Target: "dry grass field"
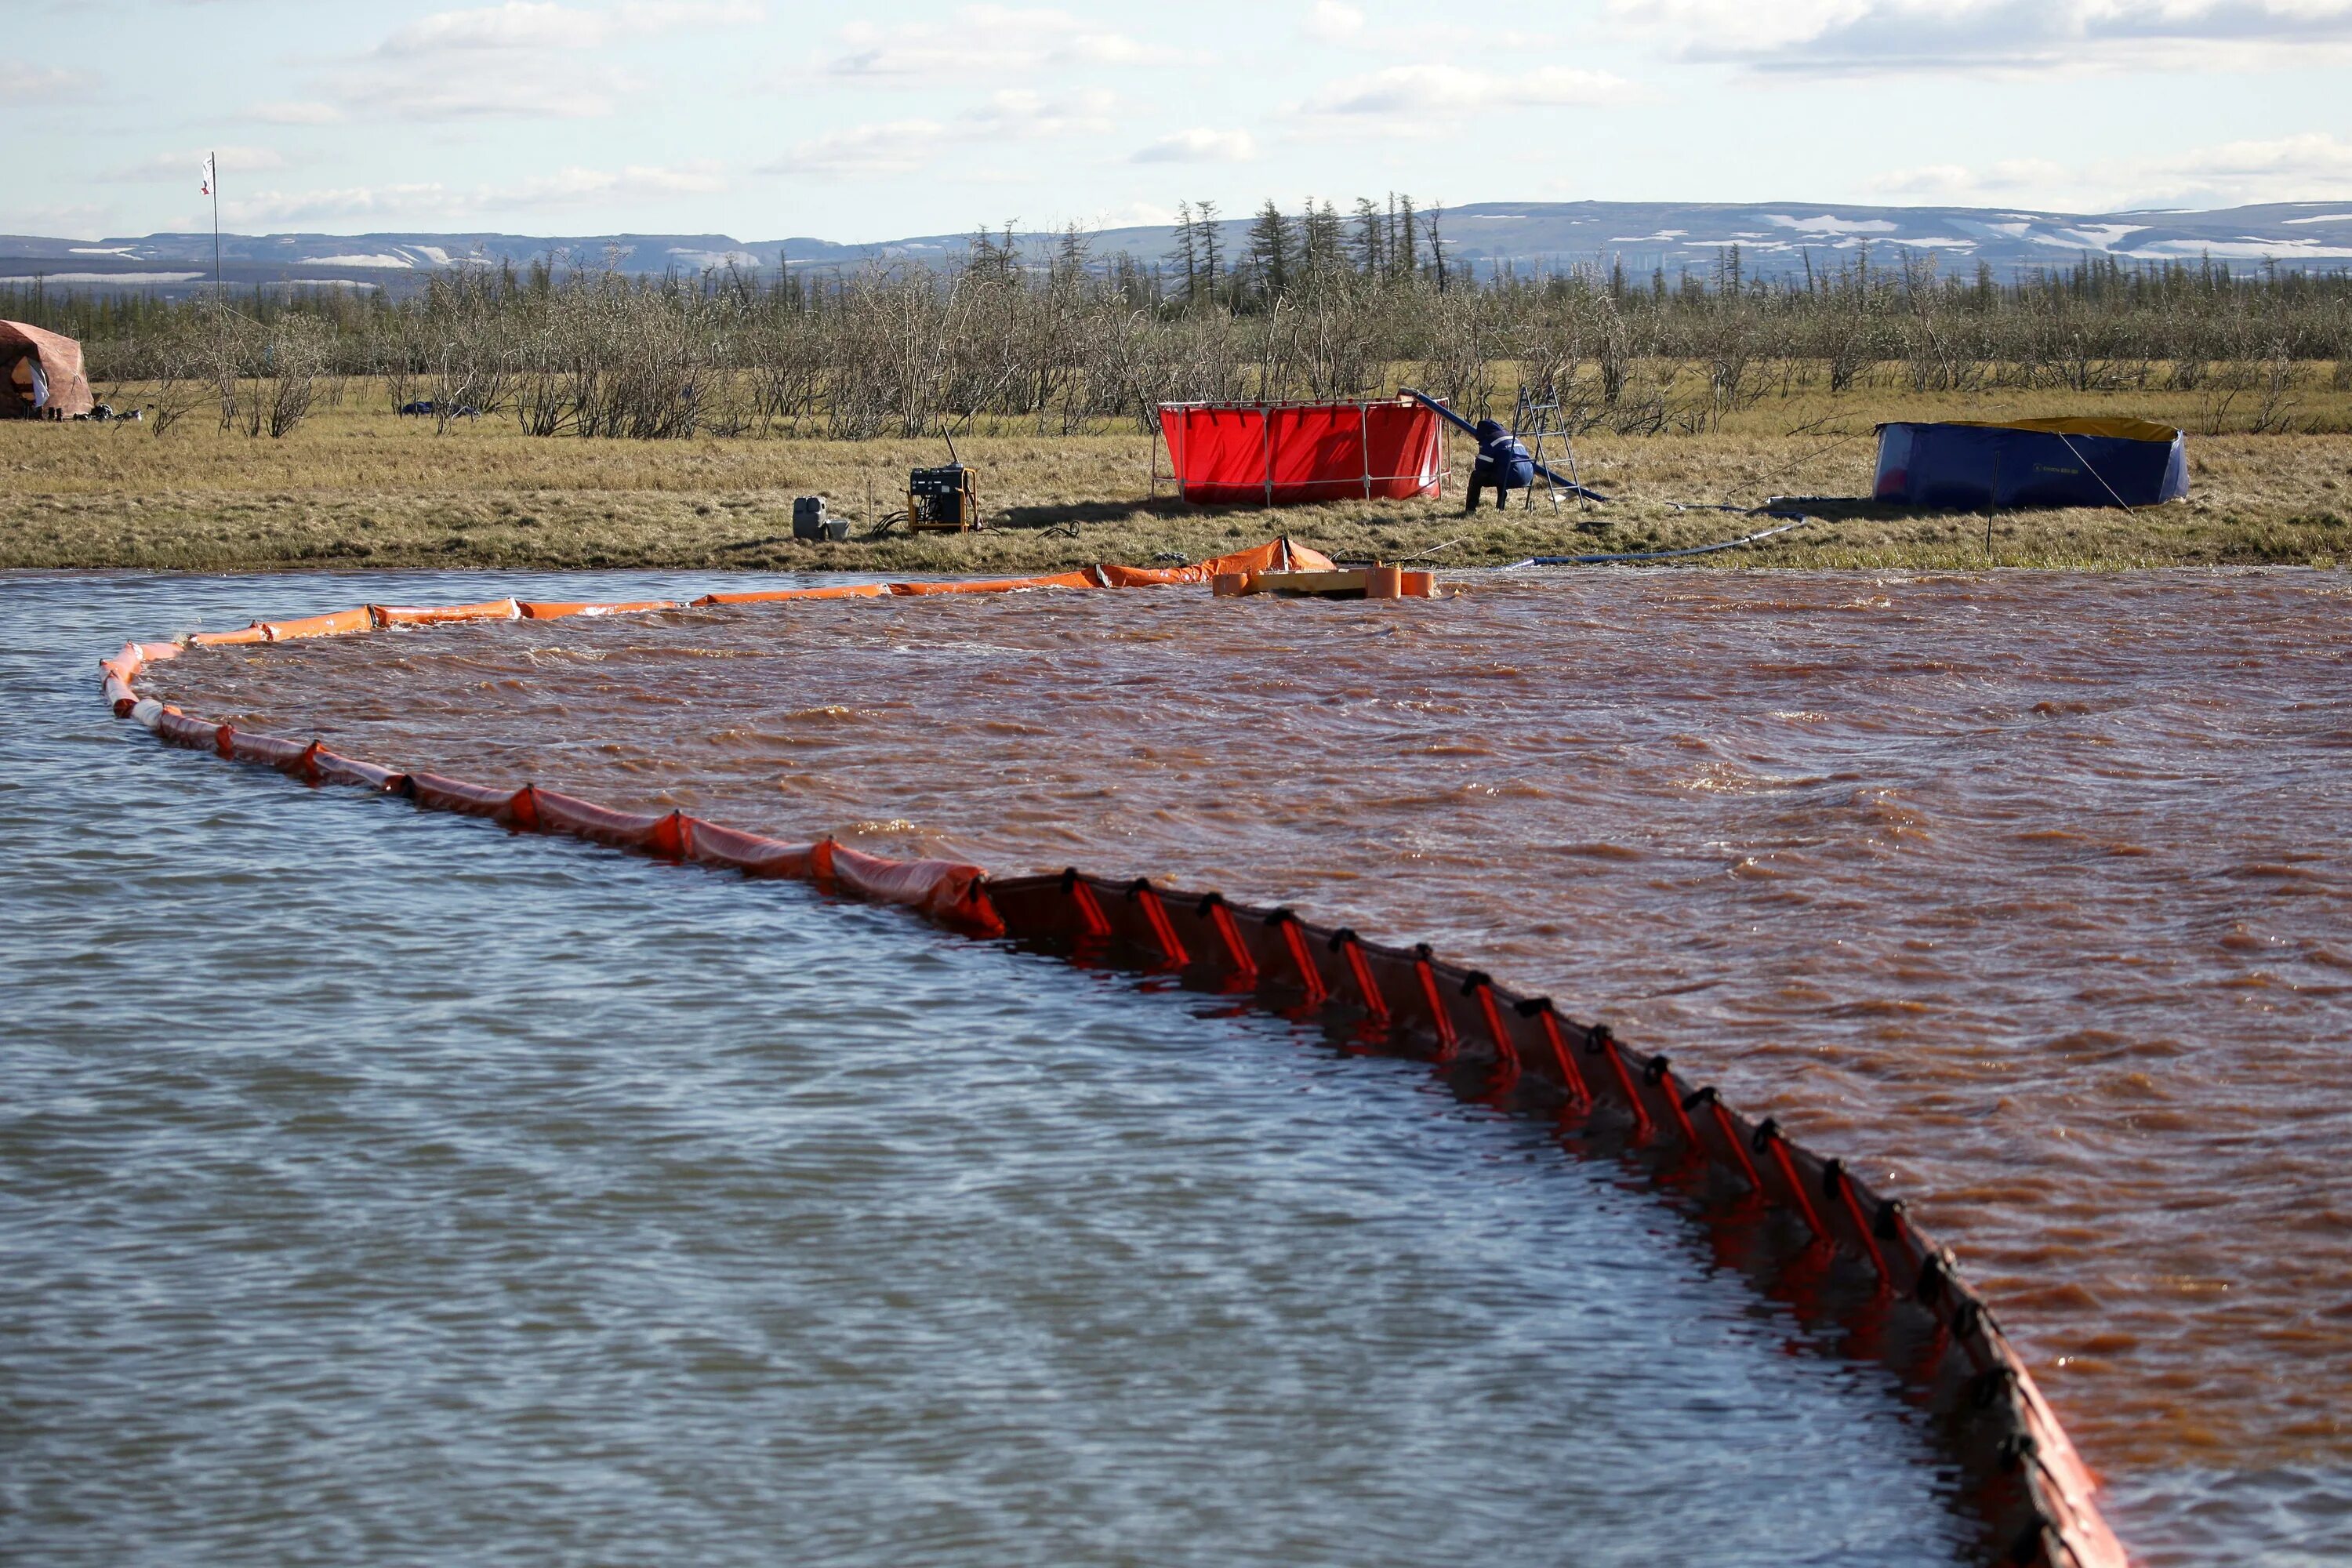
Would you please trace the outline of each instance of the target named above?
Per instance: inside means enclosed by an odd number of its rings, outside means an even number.
[[[2196,435],[2211,412],[2189,395],[1992,392],[1962,397],[1864,388],[1839,395],[1801,392],[1729,415],[1710,434],[1583,437],[1577,452],[1585,480],[1615,499],[1606,508],[1458,512],[1469,444],[1452,443],[1456,482],[1446,500],[1203,511],[1151,489],[1154,440],[1129,430],[1066,437],[982,431],[959,442],[981,473],[990,531],[960,536],[871,536],[880,517],[898,507],[908,467],[945,460],[939,442],[703,438],[655,442],[523,436],[508,421],[463,422],[438,435],[429,420],[395,418],[380,386],[357,382],[282,441],[220,432],[200,413],[159,437],[144,426],[0,424],[0,567],[235,571],[373,566],[751,568],[947,573],[1055,568],[1103,560],[1198,559],[1280,531],[1339,555],[1494,565],[1535,554],[1672,548],[1733,537],[1764,525],[1710,508],[1755,505],[1771,495],[1862,497],[1870,487],[1875,420],[2129,413],[2189,427],[2192,500],[2152,510],[1913,516],[1853,506],[1759,547],[1699,558],[1704,565],[1829,567],[2084,567],[2278,563],[2336,565],[2352,560],[2352,436],[2303,433]],[[851,542],[814,546],[791,541],[791,501],[815,493],[854,521]],[[2352,429],[2352,396],[2315,375],[2292,420],[2296,431]]]

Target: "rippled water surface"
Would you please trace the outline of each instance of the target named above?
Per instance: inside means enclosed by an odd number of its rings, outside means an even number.
[[[891,912],[499,831],[161,747],[97,702],[90,658],[117,640],[332,595],[465,598],[478,580],[71,580],[0,577],[0,825],[12,847],[0,914],[0,1561],[28,1563],[1919,1563],[1969,1549],[1952,1481],[1897,1389],[1711,1266],[1687,1225],[1620,1172],[1570,1160],[1538,1126],[1458,1103],[1422,1066],[1339,1056],[1274,1021],[1205,1016],[1202,1001],[940,935]],[[1108,794],[1134,749],[1190,743],[1143,729],[1051,749],[1052,694],[1142,676],[1201,630],[1207,605],[1168,601],[1156,644],[1111,619],[1055,621],[1026,605],[916,618],[688,617],[684,626],[477,631],[188,663],[179,684],[240,709],[311,711],[325,727],[487,773],[524,766],[646,799],[686,784],[757,820],[820,826],[878,815],[888,735],[921,740],[927,708],[956,729],[905,754],[902,815],[1015,864],[1048,856],[1047,820],[1081,838],[1137,819],[1088,858],[1181,865],[1182,813]],[[621,749],[554,741],[563,712],[600,715]],[[1256,872],[1270,886],[1317,862],[1304,845]],[[1220,868],[1283,841],[1253,826]],[[495,714],[493,741],[455,719]]]
[[[2125,1533],[2157,1554],[2223,1521],[2271,1545],[2352,1543],[2352,595],[2339,574],[1933,577],[1667,573],[1477,582],[1466,598],[1393,606],[1213,601],[1187,591],[794,605],[620,621],[504,625],[238,652],[175,665],[163,683],[200,711],[333,742],[384,762],[569,787],[621,805],[674,804],[743,826],[966,857],[1000,872],[1082,864],[1279,901],[1493,967],[1675,1056],[1909,1195],[1994,1297],[2095,1465],[2113,1473]]]

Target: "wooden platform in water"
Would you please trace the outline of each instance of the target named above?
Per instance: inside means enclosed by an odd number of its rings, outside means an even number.
[[[1438,585],[1433,573],[1378,566],[1367,568],[1221,574],[1213,581],[1217,596],[1239,596],[1262,594],[1346,599],[1422,597],[1438,597]]]

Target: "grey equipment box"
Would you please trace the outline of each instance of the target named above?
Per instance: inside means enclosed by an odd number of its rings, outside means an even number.
[[[799,497],[794,500],[793,534],[796,541],[845,541],[848,535],[849,524],[846,519],[827,516],[823,497]]]

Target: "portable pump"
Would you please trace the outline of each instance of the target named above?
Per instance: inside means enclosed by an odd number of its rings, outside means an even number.
[[[961,531],[976,529],[981,525],[977,496],[977,470],[962,464],[954,444],[952,430],[943,432],[950,460],[947,466],[910,469],[908,489],[907,521],[909,531]]]
[[[961,531],[978,527],[979,520],[975,470],[958,462],[940,467],[911,469],[908,481],[907,516],[910,531]]]

